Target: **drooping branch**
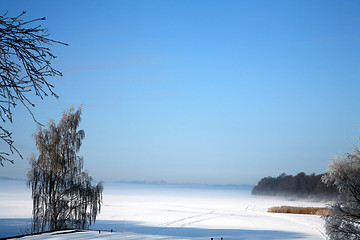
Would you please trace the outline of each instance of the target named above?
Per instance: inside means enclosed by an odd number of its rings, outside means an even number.
[[[92,185],[92,179],[87,172],[82,172],[83,164],[83,158],[77,155],[80,149],[81,143],[85,135],[84,130],[77,130],[81,119],[81,106],[75,113],[73,107],[63,113],[61,120],[57,125],[53,122],[49,122],[47,130],[40,127],[34,136],[39,153],[38,159],[32,156],[30,160],[31,165],[31,169],[28,173],[28,186],[32,188],[33,208],[33,231],[36,232],[48,230],[57,230],[71,227],[84,228],[96,220],[96,217],[101,208],[103,185],[100,183],[95,186]]]

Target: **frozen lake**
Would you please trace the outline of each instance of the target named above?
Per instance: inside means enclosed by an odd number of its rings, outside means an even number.
[[[325,239],[322,219],[318,216],[266,213],[268,207],[284,205],[301,206],[324,206],[326,203],[314,202],[292,201],[285,199],[270,197],[255,197],[250,195],[250,188],[230,187],[165,185],[106,183],[104,191],[103,206],[97,222],[91,229],[102,229],[102,238],[108,235],[105,239],[208,239],[212,238],[217,239],[224,238],[224,240],[235,239]],[[1,192],[0,199],[0,237],[8,236],[21,233],[24,229],[31,216],[31,194],[24,181],[2,181],[0,188]],[[100,237],[98,232],[90,231],[91,232],[71,234],[76,239],[83,239]],[[40,239],[45,237],[35,236],[28,239]],[[116,233],[109,232],[112,228]],[[49,235],[48,239],[55,239]],[[58,234],[56,239],[60,239]]]

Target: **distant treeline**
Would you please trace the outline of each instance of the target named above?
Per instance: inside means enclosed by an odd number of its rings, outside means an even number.
[[[285,196],[308,197],[331,198],[338,196],[338,190],[334,185],[330,186],[325,185],[321,180],[323,174],[315,175],[316,174],[306,175],[303,171],[295,176],[289,175],[284,173],[277,177],[266,177],[260,180],[260,182],[253,188],[252,193],[254,195],[281,195]]]

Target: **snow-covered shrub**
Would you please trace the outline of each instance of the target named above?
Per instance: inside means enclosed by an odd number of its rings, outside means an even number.
[[[360,151],[354,146],[352,153],[348,153],[343,155],[339,155],[334,158],[330,164],[327,173],[321,179],[327,184],[334,184],[338,189],[340,194],[337,202],[329,206],[329,216],[324,216],[325,222],[325,228],[330,240],[335,239],[350,239],[348,240],[360,239]]]

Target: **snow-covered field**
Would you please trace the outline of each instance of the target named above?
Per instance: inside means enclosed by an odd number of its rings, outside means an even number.
[[[324,206],[326,203],[294,201],[270,197],[252,197],[249,190],[230,188],[191,187],[163,185],[111,184],[105,184],[103,206],[97,222],[92,228],[100,231],[89,231],[66,234],[50,234],[24,237],[20,239],[77,239],[200,239],[219,239],[223,236],[223,240],[238,239],[325,239],[323,221],[319,216],[267,213],[267,208],[274,206],[286,205],[297,206]],[[6,185],[9,181],[0,183],[0,231],[7,229],[9,224],[13,227],[16,222],[8,223],[10,218],[22,219],[31,217],[31,199],[30,192],[25,186],[25,182],[11,182],[12,187]],[[110,232],[111,228],[115,232]]]

